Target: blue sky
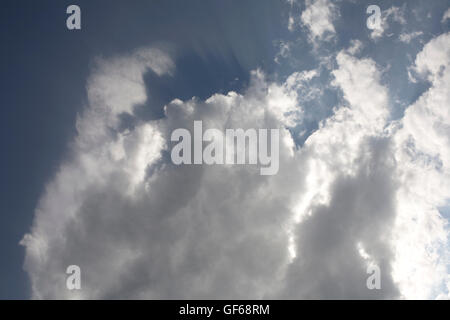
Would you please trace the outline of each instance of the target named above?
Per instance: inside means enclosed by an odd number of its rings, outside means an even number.
[[[435,72],[431,53],[419,62],[416,58],[427,44],[449,32],[450,20],[442,18],[450,6],[449,1],[294,1],[101,1],[77,1],[82,13],[82,30],[70,31],[66,28],[66,9],[73,1],[3,1],[1,13],[2,43],[2,167],[0,299],[66,297],[42,270],[55,273],[67,260],[66,252],[71,253],[81,261],[82,268],[89,268],[87,279],[94,278],[100,267],[92,259],[103,247],[94,245],[91,253],[80,254],[86,247],[70,227],[50,224],[53,210],[65,210],[73,204],[64,201],[52,203],[52,193],[58,183],[68,186],[81,182],[62,177],[67,167],[82,171],[88,169],[78,165],[79,147],[77,137],[85,138],[81,128],[91,128],[85,111],[95,109],[89,90],[95,90],[96,75],[116,75],[114,58],[133,65],[133,53],[142,48],[156,48],[173,60],[174,70],[159,75],[152,66],[141,75],[147,98],[133,106],[131,111],[120,114],[121,125],[112,129],[122,134],[126,127],[133,132],[144,123],[162,123],[158,129],[164,137],[164,128],[187,124],[178,119],[192,119],[173,110],[173,119],[162,108],[179,98],[185,107],[191,103],[198,118],[221,122],[201,109],[211,96],[219,95],[212,110],[222,103],[230,90],[239,93],[243,109],[258,111],[253,101],[262,101],[270,114],[270,101],[280,98],[253,96],[262,81],[265,91],[282,90],[288,102],[294,95],[295,109],[291,113],[302,111],[294,126],[276,118],[290,133],[298,154],[296,165],[286,159],[286,175],[266,183],[244,173],[245,182],[232,173],[171,171],[154,177],[164,187],[155,194],[175,193],[166,202],[180,203],[177,209],[151,198],[133,207],[127,198],[113,205],[104,199],[117,193],[102,186],[100,180],[80,191],[60,191],[63,199],[74,197],[80,200],[73,216],[80,217],[81,233],[95,234],[90,240],[130,249],[138,247],[145,259],[130,263],[130,274],[122,270],[116,277],[117,283],[103,277],[97,284],[105,291],[82,293],[81,298],[149,297],[164,298],[233,297],[254,290],[262,294],[249,297],[406,297],[434,298],[440,294],[448,295],[445,284],[448,251],[446,245],[448,209],[445,190],[435,198],[427,197],[415,189],[409,194],[405,171],[418,172],[431,179],[423,184],[437,185],[434,179],[448,186],[446,155],[418,140],[410,143],[418,148],[404,151],[384,146],[380,141],[387,138],[395,146],[405,146],[408,135],[416,138],[413,128],[393,133],[399,127],[408,128],[405,111],[418,101],[433,110],[434,106],[419,98],[439,84],[419,71]],[[341,221],[359,221],[352,209],[374,218],[378,211],[391,212],[374,219],[375,236],[369,239],[364,225],[349,226],[356,238],[335,237],[343,243],[334,249],[344,254],[355,241],[366,243],[373,258],[393,274],[412,272],[400,258],[421,234],[435,232],[440,236],[415,244],[441,252],[438,259],[425,262],[421,271],[429,281],[413,286],[401,276],[388,274],[383,295],[366,296],[363,291],[350,288],[354,281],[348,275],[361,269],[347,268],[340,259],[328,261],[320,256],[320,249],[297,243],[299,254],[303,251],[311,265],[327,263],[343,269],[339,280],[349,284],[345,290],[322,284],[333,279],[330,274],[321,282],[311,284],[309,292],[298,292],[286,281],[305,288],[304,279],[318,275],[296,272],[302,266],[295,258],[279,281],[283,289],[273,292],[260,283],[262,278],[286,268],[288,256],[277,256],[275,248],[287,248],[283,241],[307,237],[306,225],[317,229],[319,236],[306,239],[324,240],[330,222],[328,212],[340,212],[339,202],[359,186],[374,197],[353,197],[367,204],[367,210],[355,205],[345,209]],[[307,208],[319,218],[291,226],[290,232],[298,236],[265,244],[265,238],[246,237],[262,230],[276,234],[281,231],[261,223],[260,229],[241,221],[239,235],[248,240],[237,243],[230,241],[227,252],[217,248],[231,239],[211,240],[211,246],[229,261],[242,260],[254,242],[261,244],[273,261],[273,269],[263,270],[254,267],[260,257],[248,258],[245,264],[224,263],[224,268],[200,268],[203,263],[213,263],[201,253],[210,251],[190,233],[195,231],[208,237],[213,233],[190,225],[181,232],[166,225],[158,210],[178,216],[182,212],[193,221],[207,221],[212,225],[224,223],[223,231],[241,219],[237,216],[229,221],[206,210],[204,218],[195,215],[197,208],[223,208],[223,213],[241,211],[254,219],[253,211],[266,212],[248,199],[236,198],[225,192],[221,207],[202,199],[216,199],[214,179],[218,179],[217,193],[236,188],[243,193],[249,186],[262,189],[268,211],[261,221],[270,221],[270,213],[279,212],[280,224],[287,224],[297,207]],[[307,184],[312,180],[322,181],[310,168],[329,162],[325,154],[315,153],[315,148],[340,135],[333,124],[325,124],[342,107],[359,110],[360,97],[354,97],[344,75],[358,69],[375,79],[364,94],[367,100],[378,100],[376,88],[386,88],[386,98],[380,93],[388,111],[384,125],[373,133],[368,123],[363,131],[376,142],[360,142],[361,153],[350,168],[337,160],[327,170],[323,184],[328,191]],[[176,231],[180,237],[157,234],[150,241],[166,246],[161,263],[174,260],[173,246],[194,255],[173,268],[173,274],[166,274],[158,263],[152,264],[159,251],[152,245],[146,246],[133,236],[123,242],[104,236],[108,219],[102,220],[104,206],[118,207],[117,217],[141,210],[151,210],[153,219],[144,220],[169,234]],[[376,3],[385,15],[382,34],[374,37],[366,25],[366,7]],[[303,14],[319,3],[332,10],[325,18],[325,33],[314,33],[316,20],[309,24]],[[417,226],[396,224],[408,208],[404,200],[417,195]],[[40,265],[33,246],[49,229],[56,232],[45,239],[50,245],[46,261]],[[418,230],[390,243],[383,242],[385,229]],[[290,75],[313,70],[318,74],[310,79],[298,80],[293,88],[287,86]],[[377,162],[376,152],[394,157],[397,164],[394,169]],[[243,278],[225,287],[222,295],[218,291],[234,274],[225,270],[242,270]],[[141,221],[116,218],[139,234]],[[204,278],[211,282],[207,288],[197,288],[188,281]],[[362,175],[363,168],[384,167],[368,178]],[[192,186],[195,195],[178,188],[181,182]],[[36,237],[24,246],[18,245],[27,233]],[[102,265],[123,259],[111,253]],[[169,279],[160,284],[154,277],[164,279],[172,277],[182,283],[179,287]],[[402,167],[408,152],[414,153],[414,160]],[[316,191],[316,198],[330,198],[330,203],[308,199]],[[379,209],[373,200],[379,196],[386,207]],[[152,271],[141,278],[133,276],[142,269]],[[434,127],[445,128],[449,120],[444,118]],[[25,246],[28,250],[29,262],[24,272]],[[298,182],[281,182],[289,176],[298,177]],[[364,262],[360,256],[350,255],[349,261]],[[187,218],[172,218],[177,227]],[[439,225],[436,229],[419,229],[428,224]],[[115,171],[120,172],[120,165],[107,162]],[[255,69],[265,75],[263,80],[254,75]],[[424,288],[428,289],[426,297],[417,294]],[[239,118],[242,113],[230,114],[229,119]],[[436,133],[445,138],[448,128]],[[63,242],[55,235],[68,234]],[[399,178],[397,182],[389,181],[390,175]],[[447,52],[450,44],[442,37]],[[100,196],[87,197],[89,191]],[[412,264],[425,258],[417,256]],[[367,161],[366,154],[375,155]],[[441,212],[444,220],[432,208]],[[257,269],[252,280],[252,268]],[[233,125],[244,125],[236,120]]]

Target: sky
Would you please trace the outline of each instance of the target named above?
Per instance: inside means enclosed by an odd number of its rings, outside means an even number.
[[[1,228],[0,299],[444,299],[450,298],[449,254],[450,170],[450,1],[257,0],[165,1],[91,1],[2,1],[1,19],[2,54],[1,103]],[[261,176],[255,165],[175,165],[170,159],[171,133],[178,128],[192,129],[195,120],[212,129],[275,128],[280,130],[279,171],[273,176]],[[66,8],[73,3],[81,8],[81,30],[66,29]],[[81,290],[68,290],[66,269],[71,264],[81,268]],[[368,29],[366,8],[377,4],[381,10],[380,28]],[[375,266],[381,271],[381,289],[367,289],[368,268]]]

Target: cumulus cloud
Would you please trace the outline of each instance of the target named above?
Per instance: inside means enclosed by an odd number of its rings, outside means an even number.
[[[353,38],[350,42],[350,47],[347,49],[349,54],[354,55],[360,53],[360,52],[363,48],[364,45],[363,44],[360,40],[354,39]]]
[[[444,283],[444,293],[449,284],[447,276],[448,252],[448,224],[439,211],[439,207],[447,206],[450,195],[450,115],[448,106],[450,102],[450,50],[448,44],[450,40],[450,32],[432,39],[417,56],[415,62],[415,70],[431,83],[431,87],[414,103],[408,107],[402,120],[394,125],[398,130],[395,135],[396,153],[397,162],[403,164],[399,169],[398,179],[400,184],[397,203],[396,240],[396,260],[394,274],[400,284],[400,288],[406,297],[423,299],[432,296],[439,285]]]
[[[337,53],[331,86],[342,95],[340,102],[301,147],[296,147],[290,129],[300,122],[304,114],[301,102],[308,99],[308,83],[321,75],[319,70],[299,70],[280,83],[269,82],[260,70],[252,72],[250,85],[243,93],[214,94],[207,99],[173,100],[164,107],[165,118],[147,121],[137,118],[133,126],[124,129],[121,122],[123,113],[135,118],[134,108],[148,99],[143,77],[148,69],[159,75],[176,73],[176,68],[172,58],[160,49],[141,49],[129,55],[98,60],[87,83],[88,103],[77,121],[78,132],[66,161],[62,164],[40,199],[31,231],[21,240],[26,249],[25,269],[31,277],[33,298],[364,298],[431,297],[445,280],[446,272],[440,251],[446,250],[446,225],[437,208],[449,198],[449,94],[447,89],[450,81],[448,43],[450,34],[431,40],[417,56],[414,69],[433,85],[395,122],[390,121],[391,106],[388,88],[382,83],[379,68],[373,60],[354,56],[361,44],[353,42],[351,48]],[[170,160],[170,135],[177,127],[192,130],[194,120],[202,120],[205,128],[280,128],[280,170],[276,176],[260,176],[258,165],[173,165]],[[67,265],[80,265],[82,274],[82,291],[68,291],[65,285]],[[381,268],[382,290],[367,290],[367,268],[372,264]],[[326,1],[308,2],[306,20],[317,14]],[[312,26],[305,22],[313,36],[322,38],[330,26]]]
[[[268,84],[260,71],[255,71],[248,91],[243,95],[231,92],[226,95],[217,94],[204,101],[194,99],[187,101],[174,100],[165,107],[166,118],[157,121],[139,122],[132,129],[120,130],[120,114],[132,114],[134,105],[145,102],[145,87],[142,79],[147,67],[161,75],[174,69],[171,59],[164,53],[152,49],[139,51],[129,56],[99,61],[88,82],[88,106],[77,122],[78,135],[73,145],[71,159],[62,165],[40,201],[32,231],[22,242],[27,248],[25,267],[31,277],[34,298],[218,298],[261,297],[275,285],[288,258],[286,224],[290,215],[289,200],[302,183],[299,165],[293,159],[293,142],[286,128],[296,119],[296,93],[285,85]],[[280,165],[284,168],[272,178],[260,176],[257,166],[174,166],[167,157],[171,132],[176,128],[192,129],[193,120],[203,120],[204,128],[281,128]],[[72,264],[80,265],[82,272],[82,290],[77,293],[65,289],[65,268]]]
[[[390,227],[395,216],[394,201],[396,187],[392,177],[392,172],[395,168],[390,151],[390,140],[383,136],[383,129],[388,113],[388,100],[387,89],[379,84],[380,75],[373,61],[366,59],[360,60],[342,52],[337,55],[338,68],[333,72],[335,79],[334,85],[340,88],[343,92],[346,104],[337,109],[332,117],[326,120],[321,128],[309,137],[302,152],[307,154],[309,171],[307,178],[308,189],[299,200],[296,209],[299,221],[293,232],[295,239],[296,257],[290,265],[285,280],[285,286],[281,294],[285,298],[329,299],[334,298],[395,298],[399,294],[390,274],[392,253],[389,241]],[[383,290],[373,291],[367,289],[365,280],[367,276],[366,270],[370,263],[376,263],[383,271]],[[360,253],[361,245],[369,255],[370,259]]]

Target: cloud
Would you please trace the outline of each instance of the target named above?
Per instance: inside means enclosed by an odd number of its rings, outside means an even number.
[[[393,168],[388,139],[367,138],[364,142],[365,146],[360,152],[365,154],[365,159],[358,159],[360,168],[350,175],[338,173],[329,190],[329,201],[324,205],[312,200],[309,206],[309,213],[295,229],[295,239],[297,256],[291,264],[284,280],[286,284],[281,296],[287,299],[299,298],[304,299],[344,299],[397,298],[399,293],[391,275],[391,264],[393,253],[388,240],[391,230],[391,224],[395,216],[394,204],[395,184],[391,177]],[[381,290],[367,290],[366,283],[368,266],[375,264],[381,268]],[[369,256],[363,256],[360,252],[359,246],[363,247]]]
[[[415,103],[408,107],[403,118],[392,122],[389,91],[375,62],[369,58],[356,58],[358,42],[336,54],[330,85],[341,97],[331,116],[322,121],[301,147],[296,147],[291,128],[302,122],[304,115],[303,103],[323,94],[319,89],[310,94],[311,82],[321,76],[321,69],[299,70],[280,83],[270,82],[260,70],[252,71],[249,87],[241,93],[214,94],[207,99],[173,100],[165,106],[163,119],[145,121],[136,117],[134,126],[125,129],[121,122],[124,114],[135,117],[134,106],[144,104],[148,95],[142,78],[149,69],[161,76],[176,73],[174,60],[162,50],[142,49],[128,55],[98,60],[87,82],[88,103],[77,121],[78,134],[71,146],[70,153],[46,188],[38,204],[32,229],[21,241],[26,248],[25,268],[31,278],[33,298],[148,298],[231,298],[404,298],[445,296],[448,292],[438,289],[446,282],[447,229],[438,209],[450,198],[449,110],[449,33],[431,40],[416,57],[414,70],[432,85]],[[280,128],[280,170],[276,176],[261,176],[256,165],[233,166],[173,165],[170,160],[170,135],[177,127],[192,130],[194,120],[202,120],[205,128]],[[65,285],[67,265],[81,266],[82,291],[68,291]],[[367,267],[375,264],[381,268],[382,290],[367,290]]]
[[[307,0],[305,9],[301,15],[301,21],[302,25],[308,29],[310,36],[311,41],[322,40],[330,40],[335,33],[335,29],[333,23],[333,21],[336,17],[338,15],[336,6],[328,0]]]
[[[450,51],[448,47],[450,32],[439,36],[429,41],[417,55],[414,68],[431,83],[431,87],[414,103],[407,108],[404,116],[399,123],[394,125],[397,129],[394,136],[396,147],[396,160],[403,165],[399,168],[398,179],[401,187],[398,194],[396,230],[396,261],[394,265],[394,274],[405,297],[421,299],[436,295],[437,288],[444,283],[444,293],[449,284],[447,275],[448,255],[448,229],[447,222],[439,211],[439,207],[447,206],[450,195],[450,115],[448,106],[450,102]]]
[[[448,9],[447,9],[442,18],[441,22],[443,23],[448,19],[450,19],[450,8]]]
[[[402,42],[406,43],[410,43],[411,41],[419,36],[423,35],[423,32],[421,31],[415,31],[417,32],[405,33],[400,34],[399,39]]]
[[[289,42],[285,41],[280,41],[278,45],[279,50],[274,59],[275,62],[279,64],[282,57],[284,59],[288,57],[290,53],[291,45]]]
[[[336,298],[396,298],[398,292],[390,274],[392,253],[388,238],[395,214],[394,202],[396,190],[396,185],[392,178],[395,167],[391,154],[390,139],[383,136],[383,130],[388,114],[388,92],[380,83],[380,75],[373,61],[369,59],[358,59],[342,51],[337,56],[338,68],[333,71],[335,86],[342,90],[345,99],[344,104],[335,110],[334,115],[325,121],[318,130],[307,139],[302,153],[306,154],[308,171],[306,192],[300,196],[296,208],[298,224],[294,227],[296,257],[290,265],[280,295],[284,298],[329,299]],[[380,291],[371,291],[366,288],[367,268],[370,263],[376,263],[383,271],[382,281],[384,285]],[[369,253],[370,261],[366,260],[360,253],[360,245]]]
[[[118,193],[117,204],[123,199],[136,194],[144,176],[147,166],[157,162],[160,157],[159,150],[162,146],[161,136],[150,126],[142,126],[131,135],[126,132],[116,135],[121,113],[131,111],[133,106],[145,101],[146,95],[142,73],[149,68],[159,75],[171,72],[173,64],[170,58],[157,49],[142,49],[129,56],[97,60],[95,70],[89,80],[87,88],[89,103],[77,121],[77,129],[79,133],[72,145],[71,159],[61,165],[53,180],[48,184],[36,210],[36,218],[32,228],[33,232],[25,236],[22,242],[27,248],[25,267],[31,276],[34,297],[69,297],[57,286],[63,275],[61,273],[67,265],[81,263],[79,255],[91,260],[96,269],[101,259],[94,255],[108,256],[105,241],[117,230],[112,229],[102,234],[98,228],[108,228],[100,222],[91,226],[83,219],[93,207],[82,210],[87,203],[95,201],[94,195],[111,195],[108,190]],[[105,276],[118,270],[121,260],[119,259],[103,270]],[[90,227],[98,229],[88,237],[87,233]],[[99,209],[97,219],[104,219]],[[93,249],[82,252],[85,245]],[[112,209],[111,214],[112,224],[114,220]],[[78,230],[77,236],[70,236]],[[113,241],[110,248],[115,247]]]
[[[148,68],[161,75],[174,71],[171,59],[161,51],[148,49],[127,56],[98,61],[88,81],[88,104],[77,122],[78,134],[73,144],[69,160],[63,163],[40,200],[31,232],[24,237],[22,244],[26,246],[25,268],[31,277],[34,298],[227,298],[261,297],[276,284],[288,259],[286,224],[290,215],[289,202],[302,183],[300,168],[294,160],[293,151],[294,144],[286,128],[296,119],[296,93],[287,86],[267,83],[260,71],[252,73],[252,82],[245,94],[215,94],[204,102],[194,98],[188,101],[174,100],[165,107],[165,119],[147,122],[138,121],[132,129],[121,130],[120,115],[124,113],[133,114],[133,106],[144,103],[146,98],[143,76]],[[176,128],[192,128],[193,120],[203,120],[204,127],[218,128],[281,128],[280,165],[284,168],[272,178],[259,175],[259,169],[255,166],[174,166],[167,157],[171,132]],[[65,288],[65,269],[72,264],[80,266],[82,274],[82,290],[72,292]]]
[[[379,40],[390,27],[390,22],[396,22],[401,25],[405,25],[407,23],[405,17],[405,6],[399,7],[394,6],[382,11],[381,14],[381,20],[380,27],[375,29],[370,33],[370,37],[374,40]]]

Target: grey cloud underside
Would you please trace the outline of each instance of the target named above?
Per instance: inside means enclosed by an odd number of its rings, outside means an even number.
[[[254,296],[262,284],[272,277],[280,262],[286,259],[287,252],[279,249],[286,245],[286,236],[281,223],[283,219],[279,205],[284,199],[262,199],[257,194],[263,179],[241,172],[242,178],[234,177],[219,169],[196,166],[169,167],[153,182],[154,188],[148,193],[140,194],[134,204],[122,197],[122,189],[90,190],[77,216],[77,222],[65,229],[67,244],[61,248],[54,248],[52,254],[59,257],[60,270],[67,264],[78,262],[84,273],[83,281],[87,288],[100,288],[98,296],[104,298],[203,298],[207,297],[216,298],[225,297],[230,298]],[[108,273],[121,251],[133,250],[138,254],[127,260],[123,266],[113,274]]]
[[[391,276],[391,263],[393,253],[388,241],[395,216],[395,206],[396,182],[393,178],[395,165],[391,155],[392,151],[389,139],[370,138],[361,151],[356,174],[350,177],[344,175],[337,178],[332,187],[330,204],[326,206],[320,205],[312,209],[312,215],[296,228],[296,241],[299,254],[290,266],[282,294],[282,298],[331,299],[390,299],[397,298],[400,294]],[[359,242],[383,272],[381,276],[382,290],[368,290],[366,286],[367,273],[367,263],[358,251]]]

